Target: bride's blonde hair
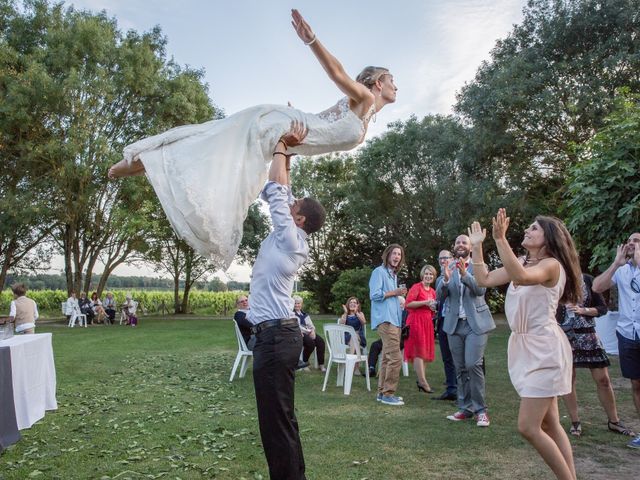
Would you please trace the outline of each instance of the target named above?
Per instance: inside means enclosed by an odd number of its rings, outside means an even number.
[[[369,66],[364,68],[360,74],[356,77],[356,81],[363,84],[368,88],[371,89],[380,78],[385,75],[390,74],[389,70],[383,67]]]

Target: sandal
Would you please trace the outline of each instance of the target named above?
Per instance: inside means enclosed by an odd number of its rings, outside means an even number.
[[[627,436],[636,436],[636,434],[631,430],[627,427],[623,425],[621,421],[616,422],[608,421],[608,429],[613,432],[621,434]]]
[[[572,425],[569,431],[570,435],[578,437],[580,437],[582,433],[581,423],[582,422],[578,421],[576,422],[572,422]]]

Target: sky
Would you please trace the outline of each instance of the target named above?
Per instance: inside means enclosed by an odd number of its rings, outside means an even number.
[[[346,71],[354,77],[368,64],[390,68],[398,89],[397,101],[378,114],[376,123],[369,126],[367,139],[382,134],[389,122],[428,115],[451,113],[456,94],[466,82],[471,82],[482,61],[487,60],[497,40],[504,38],[521,19],[526,0],[308,0],[295,2],[276,0],[86,0],[71,0],[64,3],[79,10],[103,11],[116,19],[121,30],[148,31],[158,24],[167,39],[166,54],[178,64],[204,70],[211,100],[228,115],[247,107],[263,103],[290,104],[304,111],[319,112],[334,104],[342,95],[328,78],[311,52],[297,36],[290,22],[290,10],[297,7],[324,45],[344,66]],[[249,281],[250,268],[233,264],[224,280]],[[121,266],[114,272],[118,275],[158,275],[148,268]],[[56,260],[51,266],[60,270],[62,263]]]

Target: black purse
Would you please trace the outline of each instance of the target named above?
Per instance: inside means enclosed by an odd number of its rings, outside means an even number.
[[[403,340],[407,340],[409,338],[410,334],[410,326],[408,325],[406,325],[402,327],[401,332],[401,337]]]

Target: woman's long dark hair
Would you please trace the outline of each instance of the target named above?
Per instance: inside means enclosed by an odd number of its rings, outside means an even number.
[[[565,225],[560,219],[550,216],[538,216],[534,219],[541,227],[544,232],[546,253],[560,262],[566,274],[566,284],[562,295],[560,299],[560,303],[569,303],[576,304],[580,302],[582,297],[582,275],[577,251],[573,240]]]

